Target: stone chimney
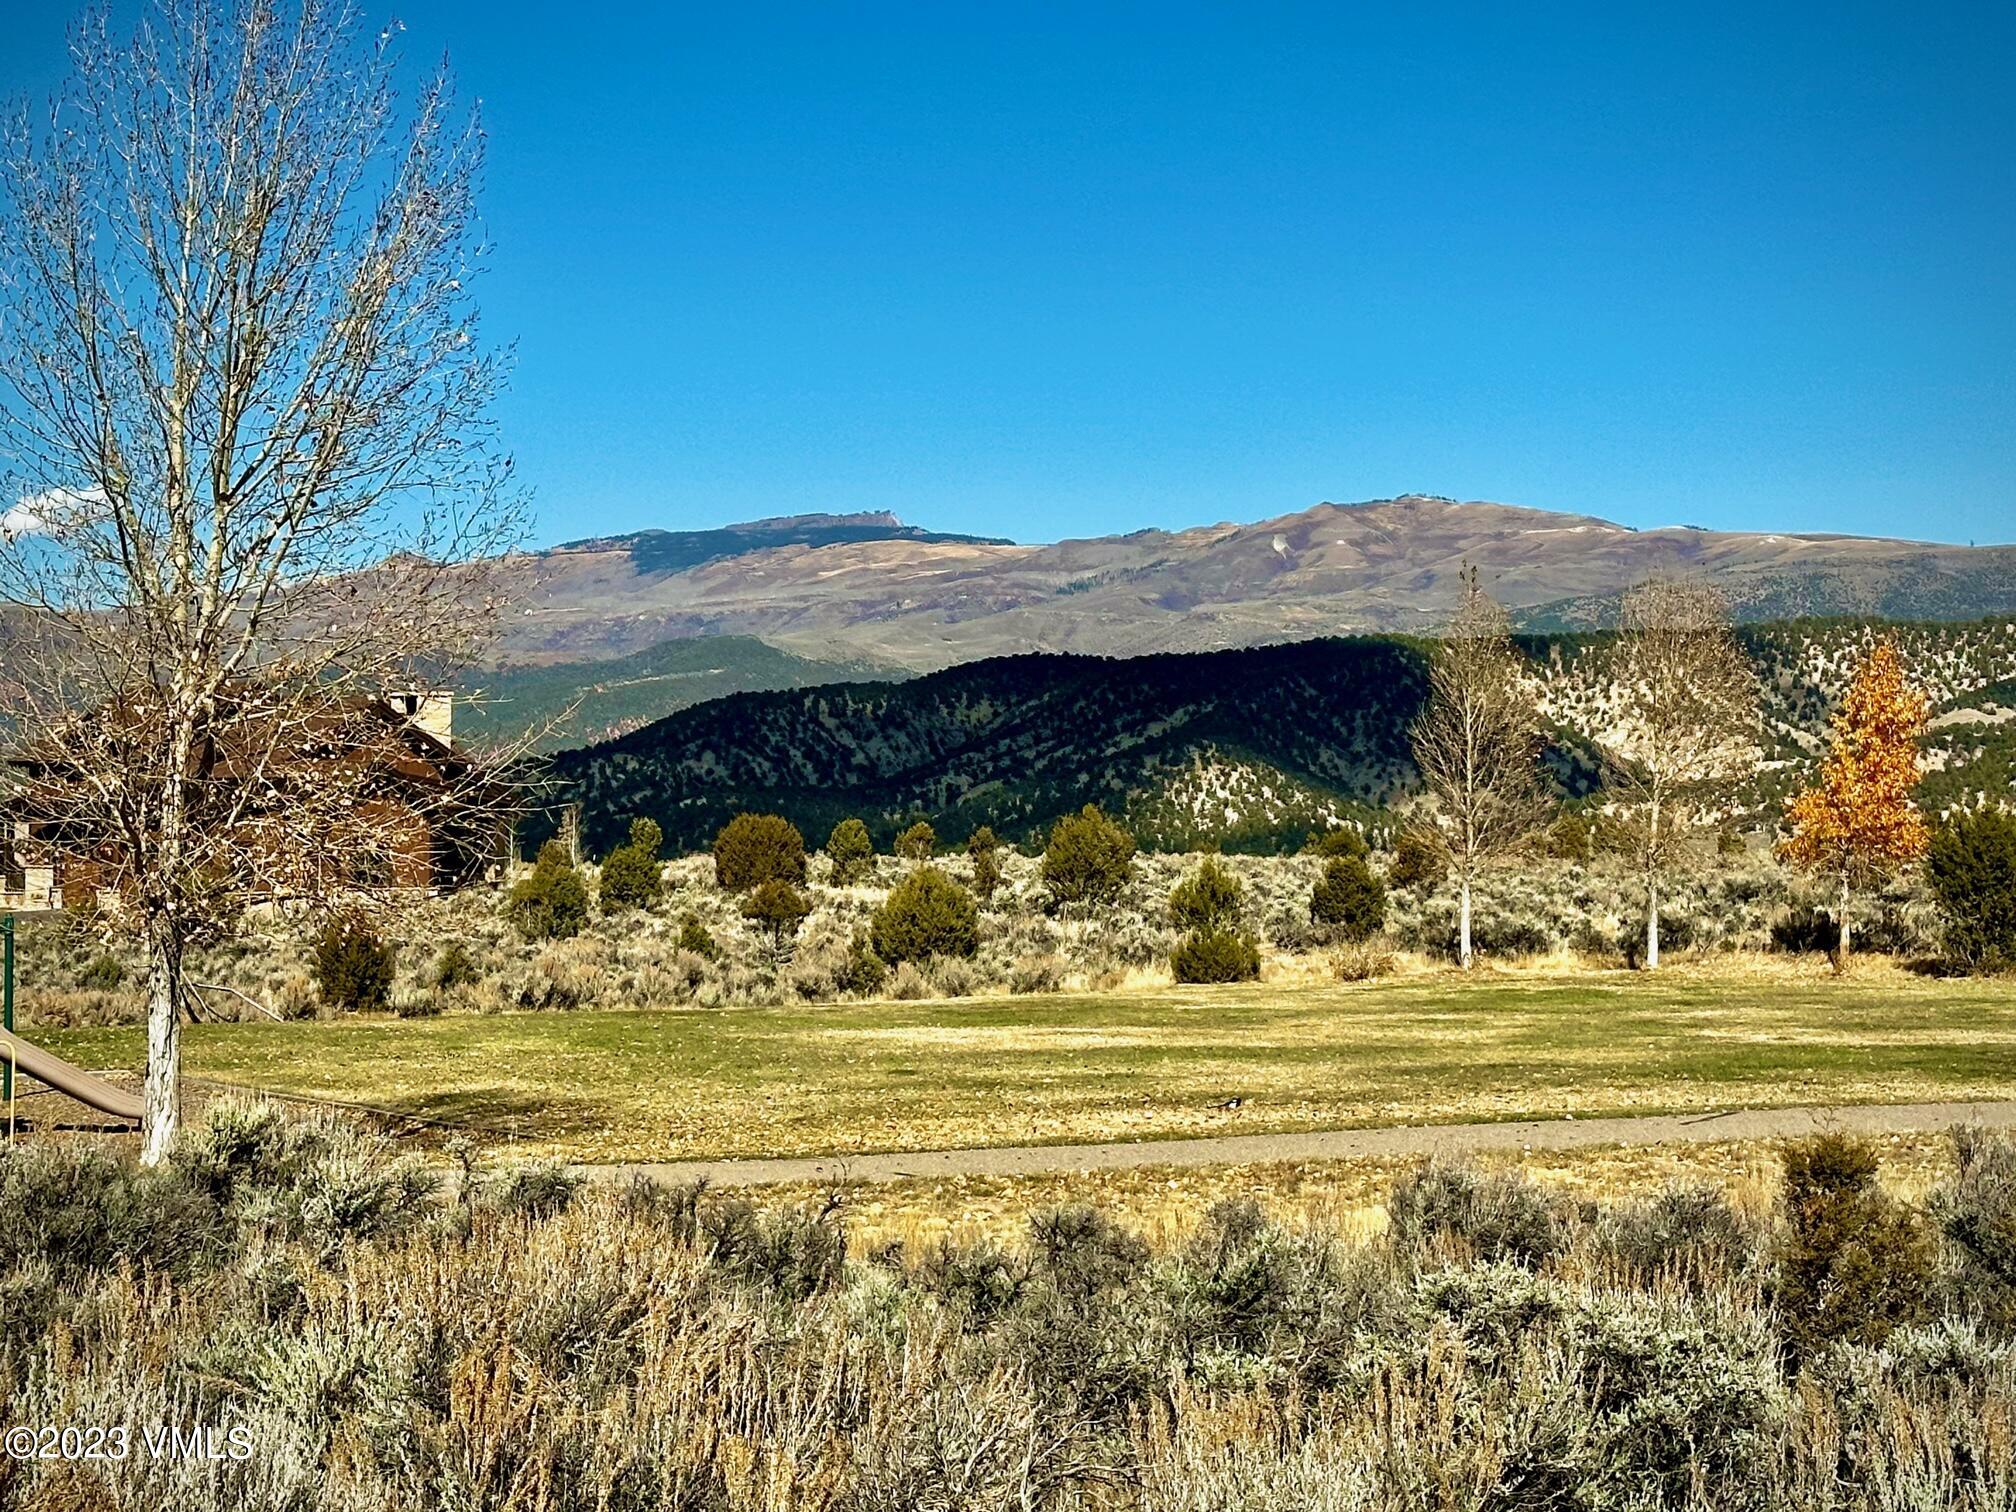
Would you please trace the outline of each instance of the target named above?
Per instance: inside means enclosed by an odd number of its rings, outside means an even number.
[[[425,733],[444,744],[452,744],[453,732],[454,693],[448,689],[394,693],[387,699],[394,711],[409,719]]]

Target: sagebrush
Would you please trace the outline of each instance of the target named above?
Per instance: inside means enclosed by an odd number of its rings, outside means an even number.
[[[1159,1251],[1096,1209],[1040,1213],[1022,1245],[940,1243],[850,1259],[847,1193],[783,1209],[695,1186],[588,1184],[560,1167],[469,1168],[451,1187],[356,1128],[227,1103],[152,1172],[83,1145],[20,1146],[0,1155],[0,1275],[10,1326],[0,1337],[0,1382],[11,1422],[213,1422],[246,1427],[258,1452],[243,1461],[0,1462],[0,1503],[26,1508],[295,1509],[360,1512],[418,1507],[954,1509],[964,1512],[1312,1508],[1867,1509],[2007,1507],[2016,1487],[2005,1435],[2016,1401],[2016,1342],[2007,1320],[1934,1283],[1880,1345],[1847,1337],[1788,1349],[1799,1323],[1779,1306],[1786,1211],[1741,1218],[1705,1192],[1608,1207],[1569,1202],[1508,1176],[1435,1166],[1404,1182],[1387,1236],[1369,1244],[1274,1222],[1251,1200],[1220,1205],[1189,1239]],[[2008,1186],[1934,1201],[2006,1226]],[[2007,1137],[1972,1134],[1968,1169],[2013,1160]],[[1787,1178],[1805,1191],[1815,1163],[1860,1177],[1856,1162],[1821,1152]]]

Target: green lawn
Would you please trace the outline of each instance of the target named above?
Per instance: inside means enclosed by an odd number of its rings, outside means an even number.
[[[2016,982],[1928,982],[1889,973],[1849,982],[1623,976],[1439,978],[1364,986],[1257,986],[1075,996],[710,1011],[592,1013],[199,1026],[185,1032],[191,1072],[244,1085],[352,1100],[480,1126],[536,1150],[595,1160],[848,1152],[1723,1107],[2016,1097]],[[89,1067],[138,1066],[144,1044],[138,1028],[28,1031],[51,1049]],[[1249,1101],[1235,1116],[1209,1106],[1236,1093]]]

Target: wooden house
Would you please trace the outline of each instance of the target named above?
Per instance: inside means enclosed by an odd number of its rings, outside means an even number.
[[[334,701],[307,714],[242,714],[218,720],[218,734],[200,741],[189,762],[193,825],[229,836],[216,851],[231,858],[236,891],[251,898],[284,901],[345,891],[452,891],[498,875],[508,859],[509,813],[502,784],[453,740],[453,694],[424,692]],[[94,760],[47,741],[8,758],[9,790],[0,793],[0,907],[78,907],[114,900],[136,885],[123,845],[90,801],[78,801]],[[146,739],[144,711],[78,728],[78,740]]]

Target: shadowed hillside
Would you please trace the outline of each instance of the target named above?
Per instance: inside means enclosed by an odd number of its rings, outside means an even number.
[[[1425,688],[1420,650],[1399,640],[1368,639],[1129,660],[1033,655],[974,663],[907,683],[847,685],[732,698],[691,709],[622,738],[557,758],[556,775],[584,801],[587,838],[596,847],[616,839],[633,814],[651,813],[676,844],[703,845],[725,819],[742,808],[782,809],[820,840],[838,818],[858,813],[886,836],[901,824],[926,815],[950,838],[987,823],[1008,839],[1033,839],[1059,815],[1092,802],[1127,811],[1148,843],[1175,847],[1206,834],[1232,845],[1262,842],[1395,799],[1412,779],[1404,729]]]
[[[1033,841],[1059,816],[1092,801],[1124,815],[1148,847],[1271,850],[1297,844],[1308,830],[1407,802],[1418,784],[1405,733],[1424,696],[1425,644],[1400,637],[1360,637],[1243,650],[1123,659],[1032,655],[971,663],[904,683],[862,683],[743,695],[700,705],[616,739],[556,757],[560,791],[583,802],[586,839],[598,851],[619,839],[632,816],[656,817],[675,846],[700,847],[740,809],[776,810],[792,817],[816,844],[839,817],[862,816],[885,842],[897,828],[923,816],[950,842],[984,822],[1009,840]],[[1933,810],[2009,794],[2009,755],[2016,746],[2016,623],[1904,625],[1811,621],[1746,627],[1740,634],[1758,664],[1764,716],[1762,761],[1739,797],[1752,819],[1768,823],[1823,747],[1828,717],[1862,650],[1881,634],[1893,637],[1934,704],[1924,801]],[[1549,761],[1565,798],[1589,795],[1601,781],[1591,739],[1612,716],[1617,690],[1608,680],[1605,634],[1524,637],[1538,696],[1557,733]]]

